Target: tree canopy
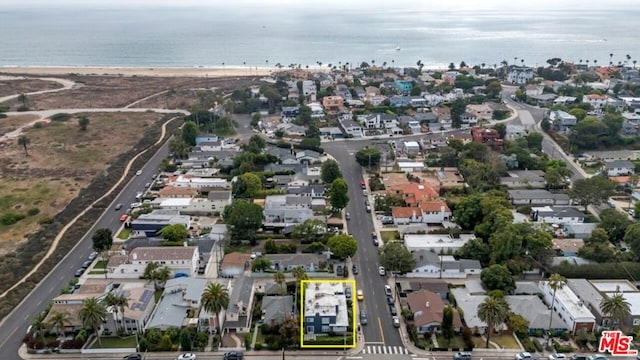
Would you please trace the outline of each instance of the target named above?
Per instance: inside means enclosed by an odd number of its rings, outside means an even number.
[[[184,124],[181,131],[181,137],[183,141],[187,144],[191,146],[195,146],[196,144],[196,138],[198,134],[198,131],[197,126],[194,122],[190,121],[188,121],[184,123]]]
[[[189,233],[185,226],[181,224],[175,224],[171,225],[167,225],[160,231],[160,235],[166,240],[172,242],[177,242],[182,241],[188,237]]]
[[[331,184],[335,180],[342,177],[342,175],[339,164],[334,160],[327,160],[322,164],[321,171],[321,177],[322,181],[326,184]]]
[[[614,183],[608,179],[602,176],[594,176],[589,178],[576,180],[569,192],[569,196],[578,204],[584,206],[586,212],[589,205],[593,205],[598,206],[604,202],[613,194],[614,188]]]
[[[311,243],[322,239],[326,233],[327,229],[326,223],[324,221],[317,219],[308,219],[301,223],[295,225],[292,232],[292,237],[300,240],[302,244]]]
[[[481,280],[486,287],[490,290],[501,290],[507,292],[515,289],[515,281],[508,269],[505,265],[494,264],[482,270],[481,275]]]
[[[358,243],[356,239],[352,236],[347,234],[339,234],[333,236],[329,239],[327,244],[329,248],[333,255],[341,259],[345,259],[348,257],[352,257],[356,252],[358,247]]]
[[[380,263],[389,271],[404,273],[410,272],[415,268],[416,262],[411,252],[399,242],[388,242],[382,248],[380,256]]]
[[[107,228],[101,228],[96,230],[92,237],[93,246],[93,250],[100,253],[110,250],[113,243],[113,236],[111,230]]]
[[[236,197],[241,198],[252,198],[257,196],[262,189],[262,180],[259,176],[251,172],[247,172],[239,176],[233,187],[233,192]]]
[[[225,207],[223,216],[231,234],[232,241],[250,240],[253,243],[255,243],[255,233],[262,225],[263,213],[262,209],[259,205],[242,200],[237,200],[232,204]]]
[[[382,154],[379,149],[368,147],[364,147],[355,154],[356,159],[357,163],[363,166],[374,166],[378,165],[381,159]]]
[[[337,178],[332,182],[327,194],[329,198],[331,205],[334,209],[341,209],[345,208],[348,204],[349,200],[348,191],[348,186],[346,182],[343,178]]]

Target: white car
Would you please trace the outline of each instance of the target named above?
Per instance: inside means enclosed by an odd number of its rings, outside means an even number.
[[[559,360],[566,359],[566,355],[562,353],[552,353],[554,354],[550,354],[548,357],[549,360]]]
[[[526,360],[531,359],[533,358],[531,354],[532,353],[526,352],[521,352],[517,354],[516,353],[515,359],[518,360]]]
[[[385,268],[382,266],[381,265],[378,269],[378,271],[379,275],[384,276],[386,273]]]
[[[136,173],[136,176],[138,176],[142,174],[142,170],[138,170]]]
[[[390,285],[384,285],[384,291],[387,297],[388,296],[392,296],[392,291]]]
[[[177,359],[178,360],[196,360],[196,355],[192,353],[182,353],[184,354],[179,355]]]

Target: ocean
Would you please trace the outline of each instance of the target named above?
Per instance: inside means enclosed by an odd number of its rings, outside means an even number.
[[[606,10],[590,11],[577,9],[568,11],[535,10],[523,11],[452,11],[397,7],[368,9],[291,11],[275,6],[257,9],[215,6],[170,8],[86,8],[34,9],[4,8],[0,7],[0,66],[96,66],[119,67],[258,67],[299,64],[303,67],[350,64],[357,65],[364,61],[378,65],[415,66],[418,59],[427,67],[443,67],[451,63],[484,64],[489,67],[504,61],[531,66],[544,65],[547,59],[557,57],[569,61],[608,64],[613,52],[613,63],[624,62],[628,53],[632,58],[640,57],[640,10]]]

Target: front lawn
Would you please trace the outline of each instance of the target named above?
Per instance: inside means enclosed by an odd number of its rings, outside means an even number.
[[[400,240],[399,232],[394,230],[389,230],[385,231],[380,231],[380,235],[382,240],[385,244],[390,241],[396,240]]]
[[[94,349],[105,348],[137,348],[136,335],[124,338],[116,337],[101,337],[100,342],[101,340],[101,347],[96,338],[90,348]]]
[[[492,336],[490,340],[494,342],[500,346],[504,349],[514,349],[521,350],[520,346],[518,344],[512,335],[502,335],[500,336]]]
[[[102,260],[98,261],[97,261],[93,268],[96,269],[106,269],[106,265],[107,265],[106,261]]]
[[[227,254],[233,252],[245,253],[247,254],[251,253],[251,251],[253,247],[250,245],[239,244],[241,245],[225,245],[224,250],[225,254]]]
[[[127,228],[123,228],[120,232],[117,237],[120,239],[125,240],[129,239],[130,233],[131,235],[131,230]]]
[[[449,339],[445,339],[442,335],[438,335],[437,338],[438,343],[438,347],[443,348],[457,348],[461,349],[465,347],[465,345],[463,340],[461,336],[454,336],[453,338]]]

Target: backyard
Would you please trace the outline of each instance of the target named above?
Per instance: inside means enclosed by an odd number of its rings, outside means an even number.
[[[394,230],[388,230],[384,231],[380,231],[381,240],[386,244],[387,242],[395,240],[400,240],[400,237],[398,231]]]

